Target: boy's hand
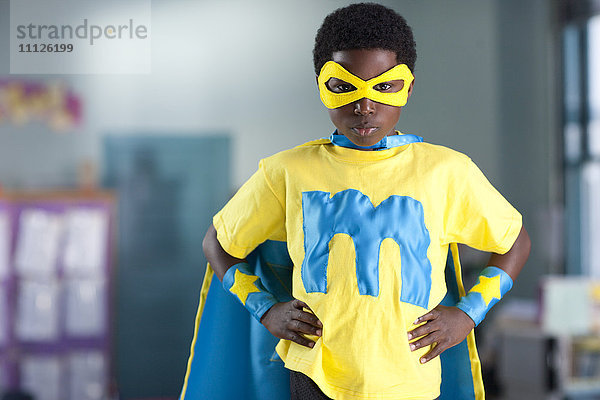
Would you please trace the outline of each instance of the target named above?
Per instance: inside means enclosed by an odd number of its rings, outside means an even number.
[[[322,324],[313,313],[304,311],[303,308],[310,309],[305,303],[296,299],[289,302],[284,302],[275,304],[265,313],[261,319],[261,323],[275,336],[282,339],[290,340],[301,345],[311,348],[315,346],[315,342],[304,337],[303,334],[321,336],[322,332]]]
[[[444,351],[463,341],[475,326],[473,320],[465,313],[456,307],[450,307],[439,305],[432,310],[415,321],[415,325],[420,324],[426,321],[426,323],[407,333],[409,341],[420,337],[420,339],[410,343],[411,351],[430,345],[434,344],[433,348],[419,360],[422,363],[426,363],[439,355]]]

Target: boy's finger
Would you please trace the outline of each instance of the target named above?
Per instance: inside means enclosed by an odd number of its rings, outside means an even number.
[[[303,308],[307,308],[310,309],[307,304],[301,301],[302,300],[295,299],[292,304],[292,305],[294,308],[302,310]]]
[[[438,315],[437,311],[433,310],[421,316],[415,320],[413,324],[416,325],[417,325],[426,321],[428,321],[436,319],[438,316]]]
[[[292,320],[288,325],[288,329],[305,334],[313,335],[317,336],[321,336],[322,332],[320,328],[314,326],[297,320]]]
[[[312,313],[314,313],[310,307],[305,303],[300,300],[296,299],[295,299],[292,304],[292,306],[300,310],[306,309],[307,310]]]
[[[420,362],[423,364],[430,361],[441,354],[445,349],[443,346],[436,343],[436,345],[426,354],[420,358]]]
[[[315,342],[306,338],[301,335],[297,333],[292,331],[288,331],[285,338],[299,344],[309,348],[313,348],[315,344]]]
[[[321,327],[323,326],[319,319],[313,314],[302,311],[299,311],[293,315],[294,319],[297,320],[310,324],[317,327]]]
[[[408,332],[408,340],[411,340],[431,333],[437,330],[435,325],[431,322],[422,325]]]
[[[437,335],[434,334],[430,334],[418,340],[409,344],[411,351],[413,351],[433,344],[437,342]]]

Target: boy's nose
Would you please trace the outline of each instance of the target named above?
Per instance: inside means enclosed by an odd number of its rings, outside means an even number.
[[[367,98],[363,98],[354,103],[354,113],[357,115],[366,115],[373,114],[375,111],[375,102]]]

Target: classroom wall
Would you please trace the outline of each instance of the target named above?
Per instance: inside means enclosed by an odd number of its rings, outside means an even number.
[[[87,159],[100,163],[101,137],[117,132],[190,134],[219,131],[231,132],[233,147],[232,182],[236,188],[255,170],[259,159],[275,152],[329,134],[333,130],[315,87],[311,53],[315,31],[327,13],[349,2],[335,1],[322,2],[220,1],[153,0],[152,5],[152,73],[148,75],[119,75],[23,77],[65,81],[84,98],[84,122],[76,132],[59,135],[38,124],[16,129],[8,124],[0,125],[0,182],[10,186],[32,187],[40,185],[71,184],[76,181],[77,166]],[[534,298],[537,277],[548,269],[542,253],[544,223],[537,222],[539,211],[549,209],[554,203],[556,116],[555,86],[559,83],[552,69],[551,35],[552,3],[539,0],[529,2],[494,0],[432,0],[428,1],[383,1],[403,14],[413,27],[418,48],[415,89],[397,128],[424,136],[427,141],[447,145],[470,155],[492,181],[522,211],[535,243],[533,258],[514,292]],[[0,54],[8,54],[8,0],[0,0]],[[0,76],[6,76],[10,66],[5,56],[0,61]]]

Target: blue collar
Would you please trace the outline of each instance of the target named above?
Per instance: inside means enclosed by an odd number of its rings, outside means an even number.
[[[334,132],[329,138],[332,144],[343,147],[365,150],[363,149],[383,150],[408,144],[418,142],[423,142],[423,138],[419,136],[411,134],[401,134],[389,136],[385,136],[382,140],[371,146],[359,146],[350,141],[346,136]]]

